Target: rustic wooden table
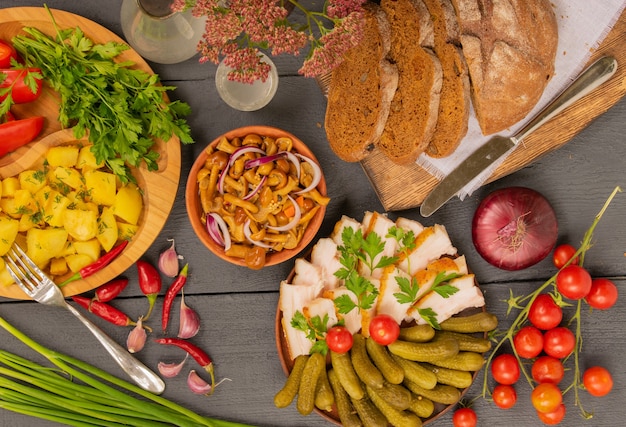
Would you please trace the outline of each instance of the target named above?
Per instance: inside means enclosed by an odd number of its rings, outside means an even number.
[[[331,201],[319,237],[328,235],[342,214],[361,219],[365,210],[383,211],[382,206],[360,165],[341,162],[328,147],[323,128],[325,101],[315,81],[297,75],[301,58],[275,57],[280,76],[278,92],[272,102],[260,111],[243,113],[230,108],[218,97],[214,82],[216,65],[198,63],[195,58],[176,65],[150,64],[166,83],[177,86],[171,97],[188,102],[194,111],[189,120],[197,144],[182,147],[182,174],[174,208],[160,235],[143,257],[156,264],[158,254],[168,246],[168,239],[175,238],[178,251],[190,265],[190,278],[186,290],[186,302],[197,310],[202,320],[202,328],[195,340],[213,356],[218,378],[230,378],[212,397],[196,396],[189,391],[183,377],[168,380],[164,396],[204,415],[263,426],[328,426],[328,422],[314,414],[303,418],[293,406],[279,410],[273,406],[273,396],[285,382],[274,340],[274,328],[279,284],[293,266],[292,262],[255,272],[228,264],[209,253],[192,232],[185,209],[184,188],[187,173],[195,157],[207,143],[227,130],[245,125],[262,124],[283,128],[297,135],[309,145],[320,161],[326,174]],[[508,272],[491,267],[476,252],[471,241],[470,227],[473,214],[481,199],[496,188],[521,185],[536,189],[548,198],[557,212],[559,223],[559,242],[578,243],[616,184],[626,189],[626,103],[623,99],[563,147],[513,174],[485,186],[463,202],[455,198],[430,218],[423,219],[417,209],[389,213],[392,218],[401,215],[427,224],[444,223],[460,253],[464,253],[485,292],[488,309],[498,315],[503,327],[508,325],[505,300],[511,290],[516,294],[528,293],[555,273],[549,259],[520,272]],[[605,398],[592,398],[583,393],[585,408],[595,414],[591,421],[582,420],[573,404],[573,392],[565,394],[568,412],[562,426],[622,426],[626,413],[623,403],[626,396],[626,371],[622,366],[626,345],[626,304],[623,297],[611,311],[583,313],[583,366],[603,365],[613,373],[615,384],[613,391]],[[0,313],[4,318],[41,343],[89,362],[110,372],[122,375],[114,363],[82,325],[64,311],[30,302],[4,299],[0,300]],[[611,277],[624,293],[626,282],[626,194],[618,194],[596,230],[594,247],[588,254],[585,264],[594,276]],[[481,425],[540,425],[529,400],[530,385],[521,382],[518,388],[518,404],[509,411],[498,410],[491,402],[478,400],[475,405]],[[119,12],[122,0],[90,1],[55,0],[48,5],[84,16],[121,35]],[[116,305],[134,318],[143,313],[146,302],[137,285],[136,272],[133,266],[126,272],[132,283],[116,301]],[[150,342],[137,357],[154,369],[160,360],[176,360],[181,354]],[[0,426],[44,426],[52,424],[0,410]],[[32,352],[5,332],[0,332],[1,348],[32,358]],[[125,343],[128,330],[94,320],[119,343]],[[0,7],[41,6],[41,2],[26,0],[3,0]],[[477,397],[482,381],[482,374],[466,396]],[[432,425],[451,425],[451,411]]]

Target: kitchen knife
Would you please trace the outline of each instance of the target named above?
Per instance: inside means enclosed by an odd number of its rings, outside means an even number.
[[[542,110],[525,126],[512,137],[495,136],[471,154],[436,186],[423,201],[420,207],[421,216],[427,217],[431,215],[443,205],[468,183],[517,144],[560,112],[590,92],[609,79],[617,69],[617,62],[615,58],[606,56],[599,59],[582,72],[566,89]]]

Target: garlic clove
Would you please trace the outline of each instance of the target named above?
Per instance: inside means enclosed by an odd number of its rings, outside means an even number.
[[[160,374],[167,378],[172,378],[178,375],[182,369],[183,366],[188,358],[189,354],[186,354],[182,362],[176,363],[171,363],[159,362],[157,366]]]
[[[142,321],[143,317],[139,317],[139,318],[135,326],[131,331],[128,336],[127,341],[127,348],[130,353],[135,353],[140,351],[144,346],[147,338],[147,334],[143,326]]]
[[[192,309],[186,305],[183,292],[181,297],[180,312],[180,317],[178,337],[183,339],[187,339],[192,337],[196,335],[200,328],[200,319],[197,313]]]
[[[159,257],[158,264],[159,270],[165,275],[169,277],[176,277],[179,271],[179,259],[183,257],[178,255],[175,249],[175,243],[174,239],[167,239],[172,242],[171,247],[161,253]]]
[[[198,375],[198,374],[195,370],[191,370],[188,375],[187,380],[188,386],[192,392],[196,394],[209,395],[213,393],[216,387],[226,380],[230,381],[230,379],[226,378],[223,379],[213,386]]]

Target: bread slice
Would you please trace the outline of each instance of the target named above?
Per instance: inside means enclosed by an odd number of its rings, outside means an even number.
[[[442,72],[439,60],[432,51],[422,45],[431,45],[433,31],[429,13],[421,0],[381,0],[381,7],[387,14],[391,27],[391,35],[392,45],[390,55],[393,61],[397,64],[400,75],[396,92],[391,104],[390,113],[378,146],[389,159],[398,164],[408,164],[414,162],[428,145],[436,125],[442,81]]]
[[[468,65],[472,88],[472,100],[475,112],[482,131],[486,135],[501,131],[525,118],[539,100],[554,72],[554,66],[558,37],[557,23],[553,8],[548,0],[452,0],[461,29],[461,39],[462,49]]]
[[[364,37],[362,42],[348,51],[342,63],[333,70],[329,85],[325,124],[326,135],[332,150],[342,159],[349,162],[355,162],[364,158],[379,140],[389,114],[391,101],[398,83],[398,68],[386,59],[390,49],[390,28],[385,14],[377,4],[369,3],[365,6],[365,18]]]
[[[448,156],[456,149],[467,132],[470,107],[470,83],[467,66],[460,47],[459,30],[454,9],[450,0],[423,0],[430,14],[434,27],[434,51],[441,63],[443,76],[437,124],[429,144],[426,149],[426,154],[432,157],[439,158]]]

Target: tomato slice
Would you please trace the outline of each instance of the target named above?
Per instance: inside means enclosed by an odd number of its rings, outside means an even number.
[[[31,102],[36,100],[40,95],[43,83],[41,75],[41,70],[37,68],[15,68],[17,69],[0,70],[0,89],[11,88],[7,91],[0,91],[0,102],[6,98],[9,91],[14,103],[18,104]]]
[[[44,117],[39,116],[7,122],[0,125],[0,157],[1,157],[10,152],[14,151],[18,148],[34,140],[42,131],[44,123]]]
[[[9,68],[11,65],[11,59],[19,60],[19,58],[17,53],[15,49],[11,44],[4,41],[0,39],[0,68]]]

